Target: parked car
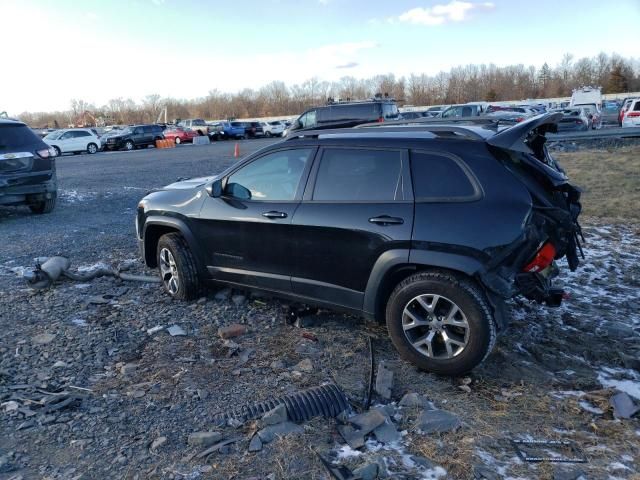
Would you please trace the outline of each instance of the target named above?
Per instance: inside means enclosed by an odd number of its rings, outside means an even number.
[[[100,150],[102,145],[97,133],[94,129],[63,129],[52,132],[44,137],[44,142],[55,149],[56,155],[60,156],[64,153],[72,153],[76,154],[85,152],[91,154],[95,154]]]
[[[582,104],[580,105],[575,105],[575,107],[580,107],[584,109],[591,122],[591,129],[598,129],[602,128],[602,115],[600,110],[596,104]]]
[[[640,99],[635,99],[630,102],[629,108],[626,111],[622,123],[622,127],[640,127]]]
[[[388,99],[375,99],[366,101],[344,102],[331,103],[327,105],[313,108],[306,111],[295,120],[290,127],[286,129],[288,135],[299,130],[305,129],[344,128],[372,122],[383,122],[387,120],[397,120],[399,116],[398,108],[394,100]]]
[[[401,112],[399,116],[401,120],[402,119],[409,119],[426,118],[431,116],[425,111],[408,111],[406,112]]]
[[[278,136],[282,136],[285,128],[284,124],[279,121],[272,121],[270,122],[260,122],[260,124],[266,137]]]
[[[104,150],[118,150],[123,149],[128,150],[132,150],[136,148],[145,148],[151,145],[155,145],[155,142],[164,138],[162,127],[158,125],[134,125],[123,129],[114,134],[107,137],[103,145]]]
[[[246,131],[243,122],[219,122],[214,124],[218,128],[221,133],[220,139],[238,139],[245,138]]]
[[[173,126],[165,129],[163,133],[165,139],[173,140],[176,144],[180,144],[186,142],[193,142],[193,138],[199,136],[199,134],[193,130],[181,127]]]
[[[50,212],[55,208],[57,193],[57,188],[55,162],[56,150],[48,145],[40,138],[25,124],[18,121],[0,118],[0,205],[6,206],[13,205],[27,205],[32,212],[41,214]]]
[[[445,118],[475,117],[486,112],[486,108],[483,104],[477,103],[479,104],[469,104],[453,105],[447,108],[440,113],[438,117]]]
[[[586,131],[591,129],[591,121],[585,108],[579,107],[574,107],[572,108],[567,108],[559,111],[563,115],[561,120],[558,123],[558,132],[569,131]]]
[[[435,105],[437,106],[432,106],[430,107],[426,110],[429,116],[434,117],[439,117],[443,110],[444,110],[450,106],[451,105]]]
[[[579,265],[577,238],[580,194],[545,148],[543,135],[563,117],[559,114],[546,114],[503,129],[480,128],[455,122],[406,126],[380,126],[329,130],[301,131],[238,162],[218,176],[183,180],[147,195],[138,204],[136,226],[142,257],[149,268],[158,268],[166,293],[176,299],[198,298],[205,284],[223,284],[262,291],[309,304],[316,304],[386,321],[392,342],[403,357],[423,369],[441,374],[461,375],[479,364],[489,353],[508,322],[504,301],[517,295],[556,307],[563,299],[563,290],[552,287],[552,280],[560,271],[553,260],[565,258],[571,271]]]
[[[185,120],[180,120],[177,124],[177,126],[190,129],[202,136],[209,134],[209,125],[202,119],[187,119]]]
[[[621,105],[615,101],[604,101],[601,112],[602,116],[602,124],[614,124],[618,123],[618,120],[620,108]]]
[[[634,97],[628,97],[623,100],[623,101],[619,114],[619,126],[623,125],[624,118],[631,105],[635,99]]]
[[[245,122],[245,129],[247,138],[260,138],[265,136],[263,128],[260,122],[254,121],[249,122]]]
[[[533,108],[526,106],[511,106],[493,105],[489,105],[485,111],[485,113],[490,113],[500,111],[512,112],[525,114],[531,116],[536,115],[540,113],[539,111]]]

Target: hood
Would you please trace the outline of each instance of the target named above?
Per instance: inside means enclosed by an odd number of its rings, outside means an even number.
[[[163,187],[163,190],[180,190],[201,188],[206,184],[213,181],[217,176],[209,176],[207,177],[200,177],[183,180],[178,181]]]

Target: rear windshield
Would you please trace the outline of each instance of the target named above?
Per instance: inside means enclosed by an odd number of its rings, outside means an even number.
[[[25,148],[29,150],[40,147],[42,142],[30,128],[22,124],[0,124],[0,152],[3,151]]]
[[[633,111],[640,111],[640,101],[636,101],[634,106]]]

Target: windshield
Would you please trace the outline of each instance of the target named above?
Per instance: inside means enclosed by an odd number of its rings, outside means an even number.
[[[203,126],[207,124],[201,119],[195,119],[191,121],[192,125]]]
[[[65,132],[63,131],[54,131],[45,136],[44,138],[50,140],[56,140]]]

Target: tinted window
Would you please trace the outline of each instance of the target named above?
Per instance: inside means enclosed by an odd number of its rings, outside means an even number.
[[[42,143],[37,136],[33,133],[31,129],[24,125],[18,124],[0,124],[0,151],[11,150],[18,148],[30,148],[40,147]]]
[[[293,149],[275,152],[266,155],[241,168],[229,177],[226,188],[225,193],[234,197],[247,200],[278,201],[285,201],[294,200],[299,183],[312,149]]]
[[[352,149],[326,149],[323,154],[318,172],[313,196],[313,200],[328,201],[394,201],[401,170],[401,152],[395,151]]]
[[[381,108],[380,104],[372,103],[367,103],[365,104],[337,105],[329,107],[330,109],[328,121],[355,120],[377,120],[381,114]]]
[[[76,138],[77,137],[89,137],[92,135],[88,132],[84,131],[79,131],[75,133]]]
[[[411,155],[411,167],[415,199],[439,199],[455,197],[473,197],[476,192],[469,178],[460,165],[451,158],[440,155],[413,151]]]
[[[633,108],[633,111],[640,111],[640,101],[636,101],[636,102]]]

